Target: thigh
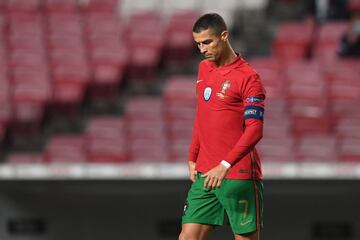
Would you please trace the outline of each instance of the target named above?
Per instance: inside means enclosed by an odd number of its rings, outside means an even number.
[[[179,239],[182,240],[193,239],[197,239],[201,240],[206,239],[206,238],[210,232],[214,229],[214,226],[212,225],[203,224],[193,223],[182,224],[182,230]]]
[[[259,240],[260,238],[260,230],[258,230],[249,234],[245,234],[241,235],[235,234],[234,237],[235,240]]]
[[[182,223],[185,224],[190,223],[194,223],[212,225],[222,225],[224,220],[224,209],[216,194],[215,195],[215,190],[208,190],[203,188],[204,178],[200,178],[198,173],[196,181],[192,185],[189,191],[184,208],[184,212],[182,218]]]
[[[221,191],[219,191],[218,196],[228,216],[230,225],[234,234],[241,235],[245,235],[254,232],[258,231],[262,226],[262,196],[263,190],[262,185],[262,181],[244,180],[225,180],[221,187]]]

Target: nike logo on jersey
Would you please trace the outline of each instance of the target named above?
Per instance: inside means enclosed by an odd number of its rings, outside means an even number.
[[[196,83],[199,83],[203,81],[204,80],[197,80]]]

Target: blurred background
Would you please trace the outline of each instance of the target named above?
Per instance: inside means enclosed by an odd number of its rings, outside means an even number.
[[[264,137],[258,145],[263,164],[265,190],[264,194],[265,202],[263,239],[355,240],[360,238],[360,70],[360,0],[222,0],[0,0],[0,239],[62,240],[85,239],[89,240],[136,239],[162,240],[177,239],[184,201],[190,184],[187,173],[187,155],[195,111],[195,84],[198,64],[201,59],[192,38],[192,24],[202,13],[216,12],[222,15],[228,24],[233,47],[258,71],[264,82],[267,92]],[[211,239],[231,239],[231,231],[226,226],[215,230]]]

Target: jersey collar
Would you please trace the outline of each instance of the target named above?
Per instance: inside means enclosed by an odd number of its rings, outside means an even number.
[[[236,53],[237,56],[235,60],[231,63],[220,67],[216,67],[216,66],[213,62],[209,61],[207,61],[208,68],[209,72],[211,72],[215,70],[219,72],[221,75],[225,75],[229,73],[234,69],[237,68],[245,62],[245,60],[241,57],[239,53]]]

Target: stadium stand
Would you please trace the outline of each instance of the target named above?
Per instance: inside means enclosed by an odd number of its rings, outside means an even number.
[[[79,119],[87,101],[94,102],[105,100],[108,104],[117,101],[125,83],[156,85],[160,77],[159,67],[194,67],[194,47],[191,31],[192,23],[200,13],[220,4],[211,1],[164,1],[162,5],[154,1],[140,1],[92,0],[84,1],[68,0],[64,1],[56,0],[32,1],[9,0],[1,3],[0,32],[0,100],[0,144],[6,144],[8,132],[13,140],[26,136],[26,140],[41,133],[49,116]],[[248,58],[263,80],[267,91],[266,120],[263,138],[258,147],[265,162],[314,162],[358,161],[360,155],[356,147],[360,138],[360,115],[354,112],[360,101],[359,59],[340,59],[337,53],[340,37],[347,29],[349,23],[342,21],[326,22],[316,26],[300,20],[280,22],[273,36],[270,55]],[[161,94],[156,96],[131,96],[124,104],[123,115],[87,116],[84,129],[80,131],[51,135],[44,145],[43,158],[47,162],[182,162],[186,160],[195,110],[194,71],[189,75],[178,75],[162,76]],[[229,5],[217,9],[230,20],[237,5],[252,10],[264,5],[266,1],[229,1]],[[40,162],[39,158],[11,153],[6,162]]]

